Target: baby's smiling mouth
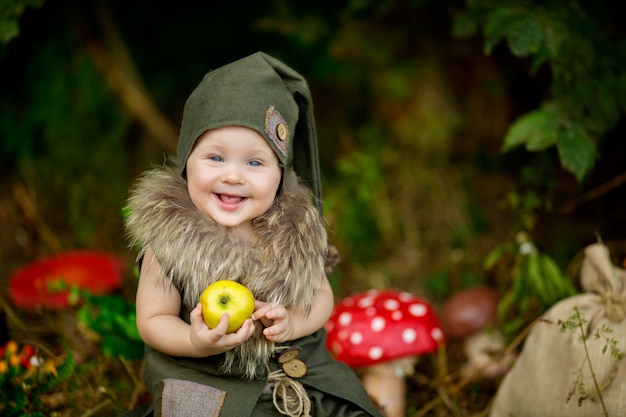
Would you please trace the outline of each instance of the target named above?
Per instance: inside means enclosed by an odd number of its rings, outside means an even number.
[[[228,204],[238,204],[246,200],[248,198],[239,196],[223,194],[215,194],[218,199],[223,203]]]

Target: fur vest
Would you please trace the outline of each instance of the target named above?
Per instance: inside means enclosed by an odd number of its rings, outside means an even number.
[[[224,279],[237,281],[249,288],[256,299],[306,313],[310,311],[314,292],[325,272],[325,260],[328,253],[327,236],[321,216],[313,201],[312,195],[305,186],[297,183],[283,189],[267,212],[252,221],[257,241],[250,242],[231,230],[218,224],[198,211],[189,197],[186,181],[179,174],[175,166],[163,166],[150,170],[143,174],[133,188],[128,203],[130,213],[126,220],[126,227],[131,245],[139,248],[139,259],[143,257],[146,248],[151,248],[167,280],[179,290],[184,306],[183,311],[189,311],[195,307],[203,290],[212,282]],[[249,379],[266,373],[266,363],[276,347],[262,335],[262,324],[257,320],[255,335],[243,344],[226,353],[225,371],[229,373],[236,364]],[[181,314],[181,318],[189,323],[189,318]]]

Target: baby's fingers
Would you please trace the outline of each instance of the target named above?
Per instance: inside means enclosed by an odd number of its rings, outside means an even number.
[[[275,322],[272,326],[268,327],[263,330],[264,335],[268,340],[276,342],[282,342],[286,340],[285,338],[286,324],[285,322]]]
[[[207,328],[206,336],[205,336],[208,343],[217,343],[221,341],[225,337],[227,333],[226,333],[228,325],[228,318],[229,318],[228,314],[224,313],[221,317],[216,327],[212,328]]]
[[[273,320],[282,320],[286,318],[288,314],[287,310],[284,307],[280,306],[275,306],[266,311],[265,316],[267,318]]]
[[[190,312],[190,321],[191,325],[195,327],[200,326],[204,323],[202,312],[202,306],[199,302],[194,309]]]
[[[223,313],[217,326],[216,327],[211,330],[213,330],[221,335],[225,335],[228,327],[229,317],[228,313]]]
[[[221,337],[219,343],[225,350],[229,350],[244,342],[252,337],[254,333],[255,327],[253,321],[248,318],[236,332],[226,334]]]
[[[268,312],[272,309],[272,305],[264,302],[257,302],[259,301],[255,302],[255,310],[253,314],[252,315],[252,319],[254,320],[258,320],[264,318]]]
[[[253,321],[251,320],[253,319],[247,319],[242,325],[240,329],[235,333],[239,342],[241,343],[253,336],[255,330],[255,326]]]

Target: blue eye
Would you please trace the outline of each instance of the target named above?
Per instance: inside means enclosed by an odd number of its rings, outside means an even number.
[[[209,158],[211,161],[220,162],[223,160],[221,157],[217,156],[210,156]]]
[[[252,166],[257,167],[262,165],[261,162],[254,160],[255,161],[250,161],[249,165],[250,164]]]

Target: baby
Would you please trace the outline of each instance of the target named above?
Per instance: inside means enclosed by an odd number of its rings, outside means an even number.
[[[153,402],[131,415],[178,416],[380,416],[352,371],[344,364],[333,360],[326,348],[324,325],[333,310],[333,294],[325,272],[330,256],[323,220],[316,132],[310,91],[304,78],[281,61],[259,52],[207,73],[185,105],[176,159],[143,175],[132,190],[127,228],[132,246],[138,245],[141,270],[137,294],[137,327],[146,345],[146,380]],[[255,312],[235,333],[226,333],[228,315],[224,314],[215,329],[207,328],[197,299],[207,285],[221,279],[238,281],[250,289],[255,297]]]

